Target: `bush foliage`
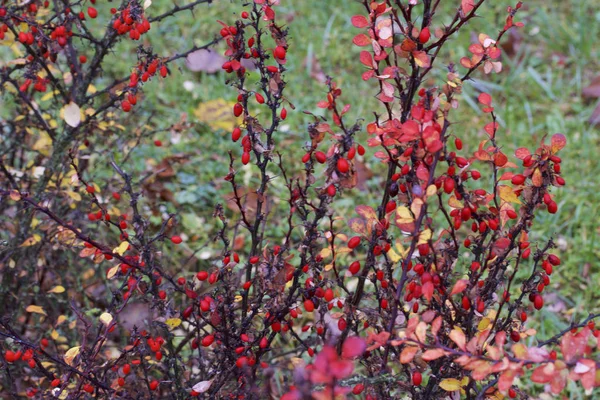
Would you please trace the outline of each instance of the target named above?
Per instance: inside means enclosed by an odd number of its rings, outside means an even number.
[[[598,343],[593,314],[551,338],[537,338],[534,316],[544,305],[544,292],[562,261],[553,251],[554,241],[534,242],[528,238],[537,214],[559,211],[550,189],[562,185],[560,150],[567,144],[564,134],[549,134],[535,149],[519,148],[514,155],[503,151],[504,136],[491,94],[480,92],[477,101],[488,123],[470,128],[485,131],[486,138],[471,151],[462,148],[461,91],[473,75],[502,73],[501,41],[509,30],[521,28],[520,3],[506,8],[502,27],[478,34],[465,57],[452,60],[452,40],[475,16],[486,0],[462,0],[445,16],[438,0],[362,1],[364,12],[350,19],[356,30],[352,45],[360,47],[361,80],[369,82],[379,105],[357,121],[347,118],[353,100],[334,77],[327,77],[318,115],[304,111],[311,120],[303,141],[290,141],[283,126],[289,112],[298,113],[286,85],[288,55],[295,46],[278,11],[279,0],[257,0],[239,7],[238,17],[224,16],[213,39],[163,58],[152,49],[153,27],[189,11],[201,12],[210,0],[196,0],[153,15],[150,1],[127,0],[97,5],[95,0],[4,2],[0,10],[0,36],[6,48],[1,74],[3,95],[11,104],[3,111],[0,162],[0,205],[4,243],[0,259],[0,303],[1,393],[8,398],[186,399],[191,397],[268,399],[395,398],[527,398],[544,389],[547,394],[561,395],[568,381],[578,381],[587,392],[598,386],[595,353]],[[223,72],[231,91],[234,126],[219,185],[229,191],[226,203],[213,198],[212,222],[195,219],[194,228],[218,227],[211,241],[220,251],[218,257],[201,257],[195,231],[183,228],[172,194],[155,183],[172,176],[186,155],[175,154],[162,160],[150,174],[140,173],[140,146],[150,143],[161,149],[158,131],[178,138],[194,126],[184,118],[166,127],[144,117],[145,89],[151,82],[170,79],[176,61],[218,44],[225,47]],[[372,157],[382,164],[385,185],[370,186],[372,204],[357,204],[352,191],[359,183],[359,161]],[[139,42],[129,75],[112,81],[102,74],[119,55],[118,45],[125,41]],[[352,204],[353,212],[345,216],[335,204],[343,200]],[[358,133],[366,131],[367,141],[360,142]],[[296,158],[289,145],[304,154]]]

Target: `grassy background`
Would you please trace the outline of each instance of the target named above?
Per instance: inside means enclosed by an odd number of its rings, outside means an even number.
[[[470,84],[466,85],[454,132],[464,139],[467,149],[473,150],[485,136],[481,129],[487,121],[476,103],[478,90],[492,93],[501,128],[497,136],[509,155],[518,147],[533,147],[544,135],[559,132],[566,134],[568,145],[562,152],[564,177],[568,186],[555,191],[560,211],[553,216],[540,211],[532,239],[543,239],[553,235],[559,245],[558,252],[565,263],[553,275],[553,289],[558,289],[558,295],[548,298],[549,307],[542,312],[541,339],[566,326],[568,318],[583,318],[588,312],[600,310],[597,286],[600,282],[600,245],[598,219],[600,165],[598,161],[599,130],[587,122],[597,102],[584,102],[580,92],[599,72],[600,2],[584,0],[556,1],[530,0],[516,19],[527,23],[510,41],[515,49],[509,57],[503,57],[505,69],[501,74],[488,76],[478,73]],[[286,95],[297,108],[288,118],[284,135],[298,145],[286,148],[291,160],[299,160],[303,152],[300,145],[307,139],[305,128],[311,119],[300,111],[305,110],[321,114],[315,103],[324,97],[325,86],[314,78],[315,73],[331,75],[344,91],[344,100],[352,105],[348,120],[363,118],[368,122],[372,117],[375,88],[359,79],[364,67],[358,62],[359,49],[350,43],[357,31],[349,23],[351,15],[363,12],[359,3],[345,0],[283,0],[277,11],[289,22],[290,42]],[[149,142],[136,149],[140,170],[171,154],[185,153],[189,162],[177,167],[177,177],[164,185],[176,195],[179,206],[165,205],[180,212],[185,230],[194,234],[191,249],[210,253],[212,249],[201,246],[213,232],[210,216],[214,203],[229,189],[221,186],[220,179],[226,172],[227,150],[241,151],[232,145],[227,132],[199,126],[189,135],[173,141],[168,133],[155,135],[168,145],[158,149]],[[154,81],[145,87],[145,100],[156,108],[155,121],[174,122],[185,112],[191,121],[195,120],[194,112],[200,103],[216,99],[234,100],[235,91],[225,85],[225,74],[192,73],[181,60],[169,80]],[[208,41],[220,28],[216,21],[233,22],[241,8],[239,2],[217,0],[212,4],[154,25],[148,39],[158,53],[165,56]],[[493,37],[504,22],[506,1],[491,1],[481,12],[481,18],[469,25],[451,44],[440,60],[457,63],[477,33],[484,32]],[[106,80],[128,74],[131,57],[117,57],[105,72]],[[342,200],[335,203],[342,215],[359,203],[374,204],[367,193],[355,189],[356,202]],[[374,173],[368,185],[375,187],[381,182],[381,165],[367,156],[366,166]],[[153,16],[169,8],[169,0],[155,0],[147,13]],[[124,42],[118,52],[135,52],[135,48]],[[434,19],[434,27],[445,21],[441,14]],[[445,72],[439,69],[431,76],[439,78]],[[367,135],[363,131],[358,139],[364,141]],[[452,2],[444,1],[448,11]]]

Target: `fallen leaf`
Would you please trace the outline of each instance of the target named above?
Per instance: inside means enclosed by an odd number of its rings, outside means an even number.
[[[26,308],[26,310],[27,312],[40,314],[45,315],[47,315],[43,308],[39,306],[33,305],[31,305]]]

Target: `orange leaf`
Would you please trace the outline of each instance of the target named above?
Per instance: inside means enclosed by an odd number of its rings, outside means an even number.
[[[458,328],[454,328],[451,332],[449,336],[450,338],[461,350],[466,351],[466,337],[464,333]]]
[[[424,352],[421,358],[426,361],[430,361],[435,360],[445,355],[445,351],[441,349],[431,349]]]
[[[551,139],[551,153],[554,154],[556,153],[563,148],[566,144],[566,137],[562,134],[554,134]]]
[[[408,346],[403,349],[400,356],[400,361],[403,365],[404,364],[410,363],[413,359],[419,348],[415,346]]]

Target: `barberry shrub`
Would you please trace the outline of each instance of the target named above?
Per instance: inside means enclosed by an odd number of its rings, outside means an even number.
[[[550,189],[562,185],[560,150],[567,144],[564,134],[552,134],[534,149],[519,148],[512,157],[501,150],[504,137],[491,94],[482,92],[477,99],[489,121],[480,128],[487,136],[471,153],[459,136],[466,128],[457,122],[462,88],[475,73],[500,73],[502,52],[498,44],[507,31],[524,26],[515,20],[522,5],[507,6],[504,26],[493,37],[481,32],[464,57],[437,68],[444,49],[487,1],[461,0],[451,15],[443,15],[438,0],[363,2],[365,13],[352,17],[364,80],[371,83],[380,107],[364,117],[367,141],[359,143],[364,123],[346,120],[350,107],[333,78],[327,78],[322,115],[311,115],[301,163],[289,159],[291,152],[282,146],[282,123],[293,110],[293,94],[286,91],[287,55],[295,49],[277,12],[278,0],[257,0],[240,8],[238,20],[222,22],[217,39],[169,57],[159,57],[146,42],[139,47],[129,76],[107,83],[102,73],[119,41],[151,38],[153,25],[211,1],[198,0],[154,16],[147,15],[148,1],[124,0],[112,6],[83,2],[33,0],[25,3],[2,3],[0,34],[20,57],[2,65],[3,95],[14,103],[3,121],[0,188],[3,231],[7,236],[0,262],[0,332],[2,391],[10,397],[135,399],[168,398],[330,399],[335,398],[527,398],[543,384],[549,393],[560,394],[571,379],[590,391],[599,384],[594,356],[598,342],[593,315],[548,339],[537,338],[534,322],[554,270],[561,266],[552,241],[533,243],[528,238],[537,214],[559,211]],[[178,217],[150,204],[145,176],[135,176],[130,170],[137,145],[152,138],[144,129],[134,129],[147,82],[169,78],[169,63],[220,40],[226,47],[223,69],[236,100],[230,112],[241,121],[232,131],[227,173],[224,177],[236,214],[215,203],[213,216],[220,226],[214,238],[221,256],[190,271],[195,253],[180,251],[195,234],[181,231]],[[336,201],[349,197],[357,183],[357,159],[377,158],[385,169],[385,184],[373,193],[374,204],[356,204],[353,215],[338,215]],[[145,318],[126,324],[140,305],[144,305]],[[113,174],[93,170],[101,157]],[[188,128],[184,120],[167,128],[176,133]]]

